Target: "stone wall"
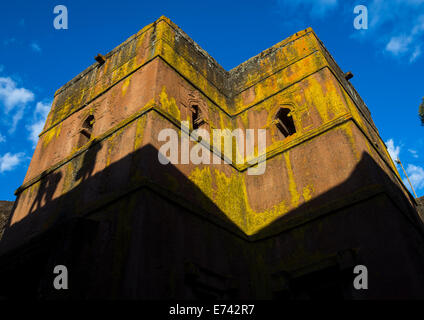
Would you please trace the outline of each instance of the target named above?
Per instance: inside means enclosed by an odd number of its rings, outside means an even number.
[[[417,206],[417,210],[420,217],[423,222],[424,222],[424,195],[423,197],[417,198],[416,197]]]
[[[52,108],[34,153],[23,185],[17,189],[15,210],[0,245],[0,297],[38,297],[188,299],[211,297],[249,299],[320,297],[326,295],[357,299],[424,297],[424,233],[415,208],[415,202],[405,187],[364,105],[311,29],[297,33],[230,71],[224,70],[167,18],[161,18],[105,56],[106,62],[95,64],[56,92]],[[266,171],[259,175],[248,175],[252,159],[243,156],[240,164],[232,157],[242,152],[236,146],[220,154],[221,142],[210,138],[214,129],[264,129],[266,133]],[[163,141],[158,138],[163,129],[175,129],[180,137],[194,131],[195,118],[210,137],[188,141],[188,151],[203,145],[205,155],[218,158],[219,162],[161,164],[157,157]],[[52,290],[51,274],[56,265],[66,265],[72,272],[70,290]],[[366,265],[373,284],[368,290],[358,291],[352,287],[353,266]],[[289,110],[296,132],[290,135],[282,135],[276,121],[282,109]]]
[[[0,241],[9,218],[11,212],[13,207],[14,202],[10,201],[0,201]]]

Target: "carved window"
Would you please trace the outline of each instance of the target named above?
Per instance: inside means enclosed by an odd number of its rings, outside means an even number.
[[[191,109],[192,117],[192,124],[193,130],[200,128],[205,122],[204,115],[203,115],[201,110],[198,105],[194,104],[189,108]]]
[[[94,117],[93,115],[89,115],[83,123],[82,127],[80,130],[79,138],[78,143],[78,148],[81,147],[87,143],[91,138],[94,121]]]
[[[296,133],[296,131],[293,119],[291,115],[290,114],[290,109],[285,108],[281,108],[278,112],[275,119],[275,123],[277,128],[283,137],[284,138],[285,138]]]

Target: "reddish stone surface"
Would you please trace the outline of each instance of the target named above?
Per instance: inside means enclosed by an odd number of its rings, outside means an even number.
[[[339,298],[356,299],[424,297],[422,270],[424,265],[423,226],[415,207],[416,203],[404,186],[375,127],[367,107],[311,29],[303,30],[230,71],[225,70],[168,19],[160,18],[105,56],[106,63],[93,65],[56,92],[55,99],[22,186],[18,189],[15,210],[0,245],[0,265],[1,295],[8,297],[23,295],[41,298],[138,298],[145,299],[242,298],[265,299]],[[204,119],[203,129],[265,129],[267,137],[266,173],[256,176],[248,175],[245,166],[234,164],[159,164],[158,151],[163,143],[157,139],[161,129],[172,128],[179,131],[181,121],[192,119],[192,105],[198,106]],[[290,109],[297,133],[283,139],[273,121],[282,107]],[[71,269],[70,290],[63,292],[52,289],[52,269],[60,263]],[[367,290],[354,290],[352,268],[359,264],[367,265],[371,287]],[[89,116],[95,117],[91,128],[83,128]],[[92,130],[86,142],[81,135],[83,130]]]

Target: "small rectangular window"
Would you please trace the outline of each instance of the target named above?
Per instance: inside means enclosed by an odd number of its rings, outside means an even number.
[[[281,108],[278,112],[276,116],[276,125],[278,129],[283,136],[283,138],[285,138],[296,133],[296,131],[293,119],[290,115],[290,109],[285,108]]]
[[[198,105],[193,105],[191,106],[192,118],[192,124],[193,130],[195,130],[201,127],[205,122],[205,121],[201,112],[201,110]]]

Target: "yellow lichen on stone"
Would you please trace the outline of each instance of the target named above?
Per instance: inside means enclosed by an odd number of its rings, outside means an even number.
[[[176,120],[181,120],[180,111],[180,110],[177,105],[176,101],[174,97],[169,98],[164,85],[163,87],[159,97],[160,103],[163,110],[167,112],[173,116]]]
[[[60,124],[56,126],[47,132],[46,133],[46,134],[42,136],[43,140],[43,147],[46,147],[55,137],[57,138],[61,132],[62,124],[61,122]]]
[[[305,202],[310,200],[312,198],[314,191],[313,185],[311,184],[310,184],[303,188],[303,197]]]
[[[227,216],[231,220],[243,230],[248,231],[247,219],[250,209],[246,202],[246,198],[244,180],[241,174],[235,172],[229,176],[219,170],[215,170],[214,174],[216,186],[215,196],[214,199],[216,204]]]
[[[350,122],[344,124],[337,128],[340,130],[344,133],[347,138],[348,142],[349,142],[350,148],[355,156],[356,160],[359,161],[361,157],[361,153],[356,144],[355,138],[353,132],[351,125],[352,125],[352,122]]]
[[[125,96],[131,80],[131,77],[129,77],[125,79],[122,84],[121,91],[122,96]]]
[[[118,130],[107,139],[107,148],[106,165],[109,166],[111,162],[111,160],[112,152],[116,144],[116,141],[122,132],[122,130]]]
[[[284,155],[286,166],[288,177],[289,186],[289,190],[291,197],[291,205],[293,208],[297,207],[299,203],[300,195],[298,192],[297,187],[295,181],[294,175],[292,170],[292,166],[290,160],[289,153],[288,151],[284,153]]]
[[[288,212],[288,209],[285,201],[281,201],[281,202],[275,205],[269,209],[262,212],[256,212],[252,210],[250,211],[248,216],[249,220],[248,231],[247,229],[246,234],[250,235],[254,234],[270,224],[277,219],[281,217]]]
[[[144,131],[146,123],[146,116],[144,115],[137,120],[136,125],[136,132],[134,140],[134,150],[136,150],[140,148],[143,144]]]
[[[192,171],[189,177],[192,182],[197,186],[204,195],[220,209],[223,214],[248,235],[252,235],[265,227],[288,212],[288,207],[285,200],[280,201],[267,210],[257,212],[252,209],[249,203],[244,178],[242,174],[235,172],[230,175],[228,175],[221,171],[216,169],[212,173],[208,166],[201,169],[196,168]]]
[[[189,178],[190,180],[195,183],[195,184],[202,192],[205,195],[210,199],[214,199],[214,194],[212,186],[212,177],[211,172],[209,167],[205,167],[201,169],[200,170],[198,166],[190,173]]]

